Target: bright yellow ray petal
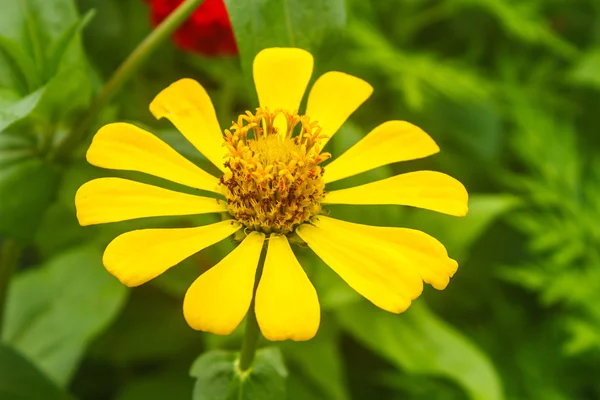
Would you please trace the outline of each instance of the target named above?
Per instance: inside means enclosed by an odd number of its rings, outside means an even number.
[[[268,340],[275,341],[290,339],[297,341],[309,340],[314,337],[319,327],[320,317],[319,303],[316,291],[295,256],[286,237],[271,235],[262,276],[257,290],[255,307],[257,320],[262,333]]]
[[[298,111],[303,96],[313,71],[314,57],[307,51],[297,48],[270,48],[260,51],[256,56],[253,63],[253,75],[259,101],[260,107],[267,107],[272,111],[283,109],[290,112]],[[280,115],[275,118],[274,126],[284,135],[288,127],[284,117]]]
[[[113,123],[102,127],[94,137],[86,156],[89,163],[99,167],[119,170],[138,171],[152,175],[198,189],[221,193],[218,187],[218,180],[213,176],[207,173],[186,159],[164,142],[152,134],[131,124],[123,123]]]
[[[186,194],[173,191],[154,186],[119,178],[100,178],[88,182],[81,186],[76,194],[75,201],[79,223],[83,226],[141,218],[145,217],[179,215],[188,215],[227,211],[226,201]]]
[[[350,188],[329,192],[322,201],[323,204],[389,204],[413,206],[456,216],[466,216],[468,209],[468,194],[464,186],[457,180],[448,175],[433,171],[418,171],[408,173]]]
[[[298,48],[269,48],[261,51],[256,55],[253,65],[253,74],[260,106],[267,107],[272,111],[279,109],[284,109],[291,112],[297,111],[311,76],[314,62],[311,53]]]
[[[421,294],[423,287],[423,283],[418,272],[412,263],[393,247],[370,236],[368,232],[355,229],[348,229],[344,226],[332,223],[330,218],[314,217],[311,224],[304,224],[297,228],[296,232],[318,256],[355,290],[378,307],[391,312],[398,313],[405,311],[410,305],[412,300]]]
[[[324,216],[318,216],[321,226],[326,225],[331,229],[341,229],[349,235],[367,235],[374,240],[380,241],[383,245],[392,247],[402,254],[418,272],[424,282],[431,284],[434,288],[441,290],[445,288],[458,268],[457,262],[449,257],[445,248],[438,240],[421,231],[404,228],[371,226],[339,220]]]
[[[325,183],[331,182],[379,167],[388,164],[422,158],[437,153],[439,148],[431,137],[418,127],[405,121],[387,121],[374,129],[356,144],[325,167],[325,173],[324,177]]]
[[[324,74],[317,79],[310,92],[308,98],[306,113],[311,119],[311,121],[317,121],[322,130],[321,135],[325,136],[321,143],[322,148],[338,130],[353,112],[364,102],[369,98],[373,91],[372,86],[361,79],[341,72],[333,71]]]
[[[168,269],[201,250],[214,244],[228,237],[240,229],[241,224],[228,220],[205,226],[190,228],[160,229],[147,229],[128,232],[117,237],[109,244],[104,253],[103,262],[107,270],[116,277],[124,284],[131,287],[138,286],[160,275]]]
[[[222,146],[223,140],[222,132],[211,100],[205,89],[197,81],[190,79],[182,79],[175,82],[158,94],[150,105],[150,110],[157,119],[168,118],[186,138],[190,142],[220,170],[225,172],[224,159],[227,150]]]
[[[264,240],[264,233],[252,232],[228,255],[216,265],[203,274],[191,285],[186,294],[183,307],[185,319],[193,329],[224,335],[230,334],[241,322],[249,309],[252,299],[256,272]]]

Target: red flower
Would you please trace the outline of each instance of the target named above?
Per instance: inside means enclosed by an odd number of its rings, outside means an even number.
[[[173,36],[175,43],[182,49],[207,55],[237,55],[238,51],[228,14],[223,0],[205,0],[193,13],[185,23],[180,26]],[[153,25],[157,25],[165,19],[184,0],[146,0],[151,8],[151,21]]]

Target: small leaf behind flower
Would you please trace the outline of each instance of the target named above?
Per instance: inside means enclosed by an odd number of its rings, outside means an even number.
[[[280,350],[273,347],[258,350],[252,367],[247,372],[240,372],[238,368],[238,357],[237,353],[220,350],[211,351],[201,355],[194,363],[190,371],[190,375],[196,378],[193,400],[280,400],[286,398],[286,381],[287,373]]]

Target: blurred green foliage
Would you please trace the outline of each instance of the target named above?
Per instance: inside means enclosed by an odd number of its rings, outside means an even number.
[[[238,58],[209,58],[183,52],[165,42],[102,113],[97,124],[127,120],[150,129],[203,169],[213,168],[167,123],[154,121],[147,108],[153,96],[176,79],[192,76],[208,88],[223,128],[240,113],[256,105],[250,77],[251,59],[260,48],[272,46],[300,46],[314,53],[316,75],[333,69],[363,77],[376,91],[327,146],[337,156],[381,122],[401,118],[423,127],[443,149],[435,157],[380,168],[333,184],[345,187],[416,169],[444,170],[464,182],[471,194],[469,215],[461,220],[425,211],[386,206],[330,206],[332,216],[356,222],[417,228],[438,237],[461,264],[449,287],[441,293],[429,288],[405,315],[386,314],[362,299],[307,249],[295,250],[318,292],[323,311],[321,330],[312,342],[264,344],[252,375],[241,377],[231,366],[242,334],[240,330],[225,338],[193,331],[186,326],[180,309],[184,292],[197,275],[216,263],[233,245],[225,241],[201,252],[144,287],[129,291],[101,268],[101,249],[120,232],[151,226],[189,226],[209,222],[211,217],[162,218],[83,228],[77,224],[73,201],[75,190],[86,180],[109,174],[84,163],[85,142],[66,160],[57,160],[52,153],[85,112],[94,94],[150,30],[147,5],[141,0],[0,0],[0,243],[15,239],[27,249],[10,287],[0,347],[0,399],[218,399],[221,393],[245,393],[243,398],[280,399],[303,400],[388,399],[557,400],[600,399],[600,204],[599,121],[597,110],[600,99],[600,3],[593,0],[405,0],[373,1],[226,0],[242,55]],[[130,173],[118,174],[151,182],[166,183]]]

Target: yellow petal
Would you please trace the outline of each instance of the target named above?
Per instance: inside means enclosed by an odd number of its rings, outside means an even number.
[[[374,129],[365,137],[339,157],[325,167],[324,181],[328,183],[388,164],[422,158],[437,153],[439,148],[430,136],[416,126],[404,121],[387,121]]]
[[[223,164],[226,150],[223,146],[223,135],[212,102],[205,89],[197,81],[190,79],[182,79],[175,82],[158,94],[150,105],[150,110],[157,119],[165,117],[170,120],[185,137],[208,159],[224,173],[225,169]]]
[[[332,71],[325,74],[318,78],[310,91],[308,99],[306,113],[311,119],[311,121],[317,121],[322,130],[320,134],[325,136],[321,143],[322,148],[338,130],[353,112],[365,101],[369,98],[373,91],[372,86],[361,79],[341,72]]]
[[[154,135],[133,125],[125,123],[113,123],[102,127],[94,137],[91,145],[87,152],[87,159],[90,164],[104,168],[142,172],[195,188],[219,193],[218,180],[213,176],[207,173],[180,155],[168,145]]]
[[[468,194],[465,188],[458,180],[440,172],[430,171],[418,171],[408,173],[350,188],[330,192],[323,199],[322,204],[389,204],[413,206],[456,216],[466,216],[468,209]]]
[[[304,224],[297,228],[296,232],[318,256],[355,290],[378,307],[391,312],[398,313],[405,311],[410,305],[412,300],[421,294],[423,287],[423,283],[418,272],[412,263],[395,248],[371,236],[368,231],[362,231],[358,229],[350,229],[333,219],[320,216],[313,218],[312,224]]]
[[[338,229],[350,235],[368,235],[373,240],[380,241],[382,245],[395,249],[404,256],[418,272],[424,282],[431,284],[434,288],[441,290],[445,288],[458,268],[457,262],[449,257],[445,248],[438,240],[421,231],[404,228],[371,226],[347,222],[323,216],[318,217],[321,224],[325,224],[332,229]]]
[[[259,101],[261,107],[268,107],[271,111],[282,109],[292,112],[297,111],[311,76],[313,68],[313,56],[308,52],[298,48],[269,48],[261,51],[256,55],[253,65],[253,74]]]
[[[320,310],[316,291],[295,256],[286,237],[282,236],[271,235],[262,276],[257,290],[255,307],[257,320],[263,335],[269,340],[274,341],[290,339],[297,341],[309,340],[314,337],[318,329],[320,320]]]
[[[124,284],[131,287],[138,286],[160,275],[168,269],[201,250],[214,244],[226,238],[241,228],[239,223],[228,220],[205,226],[190,228],[162,229],[147,229],[128,232],[117,237],[109,244],[104,253],[103,262],[107,270],[116,277]]]
[[[252,232],[228,255],[216,265],[202,275],[191,285],[186,294],[183,307],[185,319],[193,329],[224,335],[230,334],[241,322],[249,309],[252,299],[256,272],[264,240],[264,233]]]
[[[177,192],[129,180],[118,178],[100,178],[88,182],[81,186],[76,194],[75,201],[77,212],[77,217],[81,226],[128,220],[146,217],[178,215],[188,215],[227,211],[226,202],[218,199],[196,196]]]

